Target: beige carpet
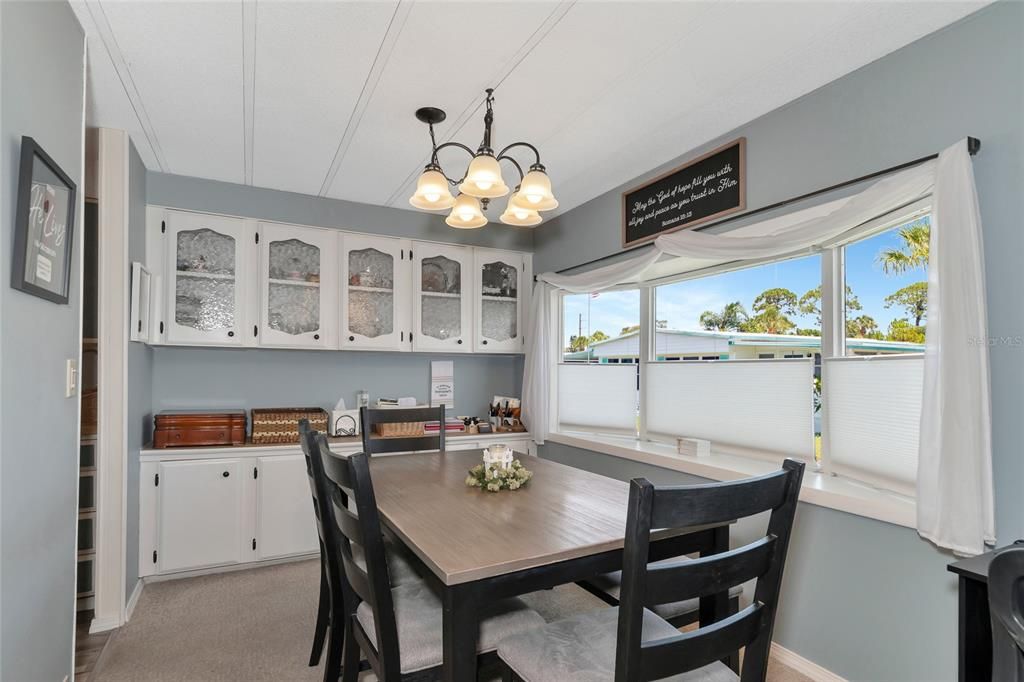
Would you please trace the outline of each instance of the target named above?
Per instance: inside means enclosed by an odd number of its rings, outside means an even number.
[[[317,561],[307,561],[173,581],[147,583],[130,622],[114,634],[92,673],[92,682],[151,681],[201,682],[227,680],[252,681],[322,680],[322,668],[307,668],[318,595],[319,569]],[[602,602],[580,588],[570,585],[524,597],[547,621],[605,606]],[[770,682],[809,682],[809,678],[774,662],[769,673]]]

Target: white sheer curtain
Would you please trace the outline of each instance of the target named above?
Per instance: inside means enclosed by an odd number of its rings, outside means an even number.
[[[552,386],[549,373],[553,371],[559,352],[557,309],[552,300],[558,289],[573,292],[599,291],[622,283],[638,281],[664,253],[683,258],[686,271],[694,271],[722,263],[796,255],[843,243],[860,225],[931,195],[933,199],[927,335],[917,492],[919,533],[937,545],[965,554],[981,553],[994,539],[988,357],[980,215],[967,143],[965,139],[943,151],[936,161],[927,162],[880,180],[824,215],[775,222],[779,225],[766,235],[763,222],[721,234],[683,231],[657,238],[654,247],[611,265],[575,275],[539,274],[523,380],[523,409],[538,444],[547,438]]]

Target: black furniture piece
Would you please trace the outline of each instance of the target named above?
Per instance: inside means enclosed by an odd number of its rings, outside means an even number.
[[[383,453],[424,451],[445,451],[445,405],[435,408],[428,407],[406,408],[376,408],[360,407],[360,414],[363,452],[368,455]],[[439,421],[440,427],[438,434],[432,434],[412,436],[382,437],[374,434],[374,426],[380,424],[392,424]]]
[[[313,642],[309,662],[310,668],[318,665],[321,659],[328,629],[336,625],[344,630],[344,619],[334,615],[344,613],[342,583],[344,579],[341,566],[336,557],[340,556],[338,540],[332,523],[324,523],[325,516],[330,513],[330,506],[317,444],[317,432],[311,429],[308,420],[299,421],[300,442],[306,465],[320,545],[320,561],[321,571],[318,609]],[[324,682],[335,682],[341,674],[343,636],[332,637],[325,665]]]
[[[1006,548],[994,556],[990,564],[988,585],[993,637],[993,675],[995,679],[1007,682],[1024,682],[1024,546]]]
[[[322,436],[317,439],[320,455],[331,492],[332,523],[339,539],[339,554],[345,575],[344,612],[346,616],[343,682],[356,682],[361,651],[380,681],[441,679],[443,648],[442,630],[443,614],[441,599],[426,584],[419,582],[393,588],[385,569],[384,539],[366,455],[361,453],[344,458],[331,455]],[[502,637],[543,626],[544,620],[517,598],[489,604],[479,612],[485,633],[472,654],[493,652]],[[360,565],[352,552],[357,544],[365,551],[365,567]],[[355,501],[356,512],[351,511],[346,501],[349,496]],[[467,638],[461,645],[467,647],[475,640]]]
[[[536,631],[508,638],[499,644],[499,656],[506,666],[505,678],[541,682],[571,679],[583,672],[587,679],[613,679],[617,682],[635,682],[660,679],[693,671],[693,680],[721,681],[741,679],[745,682],[765,679],[783,572],[805,464],[787,459],[779,472],[747,480],[691,486],[655,486],[644,478],[631,481],[623,565],[622,598],[619,606],[552,623]],[[694,527],[745,518],[771,509],[766,535],[746,546],[713,555],[652,565],[651,530]],[[723,594],[729,587],[757,578],[753,604],[724,620],[683,633],[644,607],[713,594]],[[738,678],[724,663],[745,647],[742,678]]]
[[[949,564],[946,569],[958,576],[958,681],[963,682],[987,682],[992,679],[992,653],[993,649],[992,626],[989,604],[989,572],[991,561],[995,555],[1009,548],[1024,546],[1024,540],[1017,540],[1014,544]]]

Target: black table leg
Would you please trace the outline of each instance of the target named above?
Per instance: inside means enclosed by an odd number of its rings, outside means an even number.
[[[959,580],[958,677],[961,682],[987,682],[992,679],[992,632],[986,584],[978,580],[969,579],[961,576]]]
[[[454,585],[443,588],[443,681],[448,682],[474,682],[477,677],[477,643],[479,631],[477,593],[474,585]]]
[[[729,616],[729,599],[727,591],[700,598],[699,606],[699,626],[703,627],[724,619]],[[729,551],[729,526],[725,525],[705,531],[709,536],[708,549],[701,552],[702,557]],[[727,665],[735,672],[739,673],[739,652],[735,651],[721,661]]]

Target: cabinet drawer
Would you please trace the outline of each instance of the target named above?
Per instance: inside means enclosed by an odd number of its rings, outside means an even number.
[[[178,427],[157,428],[154,432],[154,447],[158,448],[175,447],[240,444],[245,442],[245,429],[243,425],[234,426]]]

